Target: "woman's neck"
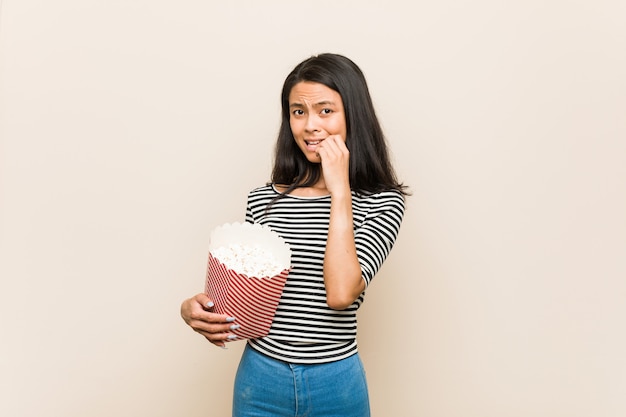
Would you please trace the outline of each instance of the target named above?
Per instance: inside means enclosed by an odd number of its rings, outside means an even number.
[[[325,182],[323,176],[321,176],[316,183],[311,186],[305,187],[300,187],[296,188],[290,192],[291,195],[303,197],[316,197],[329,195],[328,189],[326,187]],[[282,192],[286,191],[290,186],[275,184],[277,189]]]

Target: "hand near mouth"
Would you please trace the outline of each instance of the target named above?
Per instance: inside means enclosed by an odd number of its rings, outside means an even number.
[[[349,179],[349,151],[346,146],[343,138],[339,135],[331,135],[319,143],[316,152],[319,156],[321,160],[322,170],[326,187],[331,195],[341,192],[349,194],[350,190]]]

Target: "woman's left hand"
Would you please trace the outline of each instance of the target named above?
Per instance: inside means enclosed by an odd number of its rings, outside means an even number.
[[[349,175],[349,151],[345,144],[345,140],[339,135],[331,135],[321,142],[316,151],[320,157],[326,187],[331,195],[340,192],[350,192]]]

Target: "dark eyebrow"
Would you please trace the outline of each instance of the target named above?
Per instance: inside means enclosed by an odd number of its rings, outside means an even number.
[[[322,101],[320,102],[316,103],[312,106],[314,107],[329,106],[333,106],[336,104],[332,101]],[[301,108],[305,106],[301,103],[295,102],[296,103],[292,103],[288,106],[291,108],[296,108],[294,107]]]
[[[327,106],[334,106],[335,104],[334,102],[330,101],[322,101],[315,104],[314,107]]]

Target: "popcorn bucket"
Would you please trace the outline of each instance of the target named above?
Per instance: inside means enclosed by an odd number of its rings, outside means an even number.
[[[241,328],[231,331],[237,336],[236,340],[262,337],[268,335],[290,268],[291,252],[288,246],[280,236],[267,227],[259,224],[241,223],[227,223],[216,228],[211,232],[210,239],[206,283],[206,293],[215,303],[214,312],[234,317]]]

